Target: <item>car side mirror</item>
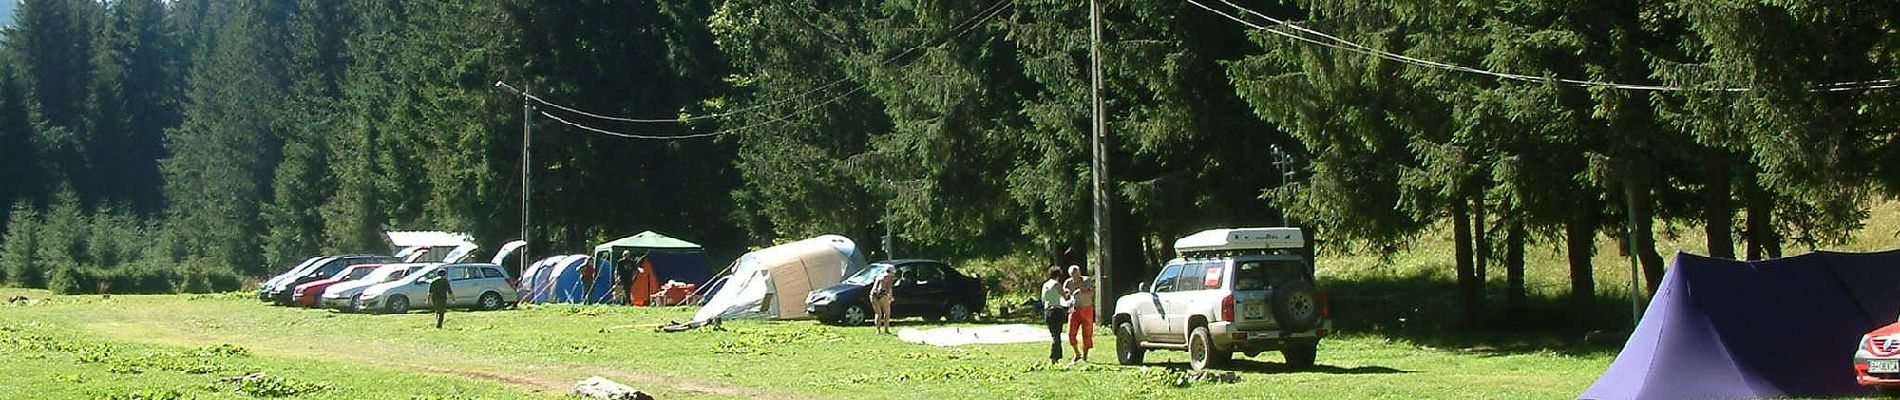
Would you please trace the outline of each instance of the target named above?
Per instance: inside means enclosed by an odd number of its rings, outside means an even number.
[[[1148,292],[1148,283],[1146,282],[1140,282],[1142,283],[1138,283],[1137,292]]]

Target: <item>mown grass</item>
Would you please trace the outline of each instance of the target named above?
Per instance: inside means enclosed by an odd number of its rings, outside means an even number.
[[[1368,334],[1349,334],[1322,342],[1319,368],[1299,372],[1286,368],[1274,353],[1235,361],[1241,382],[1176,385],[1185,353],[1152,351],[1147,368],[1112,365],[1112,338],[1103,331],[1091,364],[1049,366],[1046,343],[944,348],[905,343],[865,327],[832,327],[808,321],[730,321],[722,329],[658,334],[653,326],[690,317],[691,309],[644,309],[598,306],[545,306],[494,312],[450,313],[448,329],[434,330],[431,315],[360,315],[266,306],[238,295],[59,297],[30,306],[0,306],[1,338],[35,337],[86,348],[107,347],[115,360],[163,359],[183,365],[215,364],[216,371],[196,374],[139,364],[140,372],[114,371],[113,363],[84,362],[85,352],[45,351],[8,341],[0,350],[0,388],[25,388],[0,398],[100,398],[152,390],[173,390],[187,398],[245,398],[251,396],[213,383],[220,377],[260,371],[320,387],[305,398],[409,398],[416,396],[507,398],[553,395],[586,376],[603,375],[655,393],[661,398],[866,398],[1567,398],[1584,389],[1609,364],[1611,353],[1489,348],[1450,348]],[[201,349],[242,348],[246,355],[205,357]],[[903,327],[933,327],[908,319]]]

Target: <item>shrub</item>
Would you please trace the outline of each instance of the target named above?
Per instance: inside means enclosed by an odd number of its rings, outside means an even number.
[[[8,223],[8,228],[4,235],[0,237],[0,270],[4,270],[5,283],[15,287],[44,288],[46,283],[36,256],[39,250],[39,229],[38,213],[23,202],[15,206]]]

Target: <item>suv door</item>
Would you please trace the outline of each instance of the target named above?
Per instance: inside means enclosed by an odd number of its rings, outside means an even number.
[[[1172,290],[1184,265],[1180,263],[1169,263],[1156,278],[1150,289],[1149,294],[1154,312],[1150,313],[1142,313],[1136,317],[1145,340],[1158,342],[1181,343],[1182,333],[1170,323],[1174,316],[1170,315],[1170,311],[1166,304],[1166,298],[1172,296]]]

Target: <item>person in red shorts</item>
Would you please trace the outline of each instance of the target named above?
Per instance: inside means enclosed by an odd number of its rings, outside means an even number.
[[[1068,323],[1068,340],[1075,355],[1072,362],[1086,362],[1088,354],[1093,345],[1095,310],[1095,282],[1086,276],[1086,271],[1080,265],[1071,265],[1068,270],[1070,276],[1063,284],[1064,297],[1070,304]]]

